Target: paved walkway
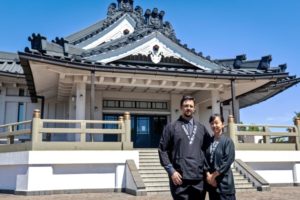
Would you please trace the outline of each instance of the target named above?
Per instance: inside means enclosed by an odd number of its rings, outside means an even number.
[[[0,194],[0,200],[99,200],[103,199],[108,200],[171,200],[170,194],[166,193],[163,194],[151,195],[143,197],[137,197],[129,195],[122,193],[91,193],[87,194],[66,194],[56,195],[34,196],[24,196],[4,194]],[[272,190],[268,192],[254,192],[256,191],[238,192],[237,195],[237,199],[240,200],[281,200],[285,199],[292,200],[300,200],[300,187],[272,187]]]

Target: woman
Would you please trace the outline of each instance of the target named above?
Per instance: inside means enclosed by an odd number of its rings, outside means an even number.
[[[214,134],[209,148],[205,151],[205,155],[207,163],[206,176],[207,183],[206,184],[205,189],[209,194],[209,200],[236,200],[235,193],[234,180],[233,175],[231,169],[231,164],[234,162],[235,156],[234,142],[228,137],[223,134],[224,123],[224,119],[220,114],[215,114],[210,117],[209,121],[212,130]]]

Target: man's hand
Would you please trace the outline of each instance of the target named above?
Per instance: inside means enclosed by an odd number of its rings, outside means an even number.
[[[211,186],[216,187],[217,187],[216,176],[216,175],[220,175],[215,173],[215,172],[212,174],[208,172],[207,171],[206,177],[207,181]]]
[[[176,170],[172,175],[171,178],[174,185],[181,185],[182,183],[182,176],[180,174],[180,172],[179,174]]]

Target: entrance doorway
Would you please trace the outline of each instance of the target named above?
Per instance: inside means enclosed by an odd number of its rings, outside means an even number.
[[[134,148],[156,148],[158,147],[160,138],[164,128],[167,123],[167,116],[155,115],[131,115],[131,140],[133,143]],[[104,114],[103,117],[104,120],[117,120],[120,115],[121,114]],[[117,141],[117,138],[118,139],[116,135],[104,135],[104,141]]]

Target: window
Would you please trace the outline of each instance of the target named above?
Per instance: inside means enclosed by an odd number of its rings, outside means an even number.
[[[24,103],[20,102],[19,104],[18,102],[18,122],[21,122],[25,120],[24,117],[24,111],[25,113],[24,108]],[[23,129],[23,125],[18,125],[17,130]]]
[[[167,110],[168,108],[168,103],[166,102],[160,102],[142,101],[135,101],[117,100],[104,100],[103,103],[103,107],[106,108],[117,108],[126,109],[130,108],[135,109],[144,109],[142,110],[148,109]]]
[[[25,90],[21,88],[19,90],[19,96],[25,96]]]

